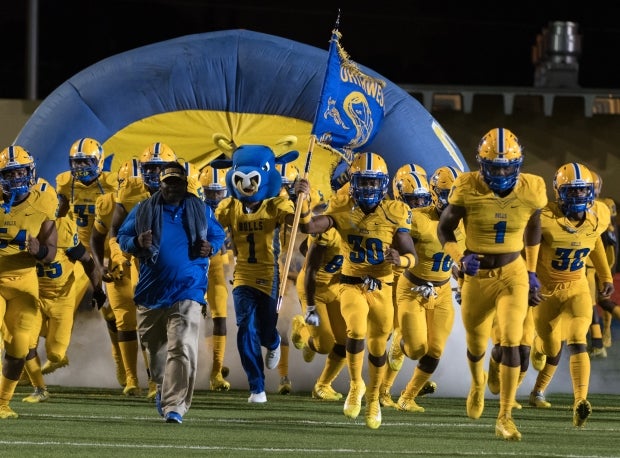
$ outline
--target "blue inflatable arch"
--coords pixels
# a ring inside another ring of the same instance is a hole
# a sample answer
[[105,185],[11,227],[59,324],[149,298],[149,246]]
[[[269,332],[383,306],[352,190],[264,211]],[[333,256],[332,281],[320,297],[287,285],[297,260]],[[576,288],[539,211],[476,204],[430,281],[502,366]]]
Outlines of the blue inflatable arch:
[[[15,143],[24,147],[36,158],[38,174],[54,184],[57,174],[68,169],[68,154],[71,144],[80,137],[93,137],[102,143],[106,156],[114,155],[112,170],[116,170],[125,161],[140,154],[149,144],[159,140],[172,147],[178,156],[201,167],[222,153],[213,142],[213,133],[220,133],[238,144],[259,143],[273,146],[284,136],[294,135],[299,140],[293,148],[301,152],[297,165],[303,170],[312,124],[319,99],[327,61],[328,33],[324,50],[279,37],[245,30],[228,30],[187,36],[142,47],[107,58],[83,70],[65,82],[46,98],[18,134]],[[379,153],[385,158],[391,173],[403,164],[413,162],[422,166],[430,173],[440,166],[451,165],[467,171],[467,165],[457,146],[427,110],[413,97],[372,70],[359,65],[363,71],[386,80],[384,123],[368,150]],[[311,183],[326,192],[329,185],[329,172],[339,159],[337,155],[315,146],[310,173]]]

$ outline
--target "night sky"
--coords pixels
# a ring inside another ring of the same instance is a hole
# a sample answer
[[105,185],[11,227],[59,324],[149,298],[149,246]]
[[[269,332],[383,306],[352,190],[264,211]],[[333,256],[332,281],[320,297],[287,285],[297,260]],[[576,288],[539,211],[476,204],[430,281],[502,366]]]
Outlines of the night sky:
[[[397,84],[444,84],[500,86],[531,86],[535,83],[532,51],[537,35],[552,21],[571,21],[577,23],[582,43],[579,59],[579,86],[586,88],[620,88],[620,4],[600,6],[592,1],[572,11],[564,2],[549,1],[487,2],[401,1],[347,2],[342,7],[340,30],[343,35],[341,43],[355,61],[374,70]],[[39,0],[39,48],[37,98],[42,99],[74,74],[107,57],[145,45],[186,35],[228,29],[247,29],[279,36],[327,50],[330,36],[338,11],[338,2],[224,1],[183,0]],[[0,22],[3,38],[0,72],[0,98],[26,98],[26,65],[28,0],[0,1]]]

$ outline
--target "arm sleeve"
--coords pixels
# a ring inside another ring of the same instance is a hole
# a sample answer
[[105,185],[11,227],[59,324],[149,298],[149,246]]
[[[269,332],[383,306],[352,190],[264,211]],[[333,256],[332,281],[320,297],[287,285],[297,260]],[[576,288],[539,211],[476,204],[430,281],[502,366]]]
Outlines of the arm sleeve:
[[138,206],[135,206],[128,215],[119,229],[117,236],[117,240],[120,246],[122,251],[132,254],[136,254],[140,249],[136,242],[138,234],[136,233],[135,222],[135,216]]
[[223,228],[216,218],[212,210],[209,206],[205,206],[206,208],[206,213],[208,224],[207,238],[213,249],[214,253],[218,252],[224,244],[226,238],[226,234]]

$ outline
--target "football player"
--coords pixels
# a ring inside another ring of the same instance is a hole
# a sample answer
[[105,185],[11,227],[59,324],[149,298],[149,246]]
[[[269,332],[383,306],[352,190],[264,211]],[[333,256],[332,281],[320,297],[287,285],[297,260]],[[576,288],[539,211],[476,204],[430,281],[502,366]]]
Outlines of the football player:
[[[448,254],[464,274],[462,290],[461,314],[466,333],[467,357],[472,380],[466,403],[467,416],[477,420],[483,413],[487,373],[484,369],[484,357],[491,333],[493,318],[497,315],[501,346],[500,379],[500,404],[495,431],[497,436],[507,440],[521,440],[521,435],[512,418],[512,410],[517,388],[521,364],[519,349],[523,334],[523,324],[527,314],[529,299],[534,303],[540,302],[539,285],[535,272],[540,242],[540,211],[547,202],[545,184],[541,177],[520,172],[524,156],[517,138],[509,129],[495,127],[482,137],[477,150],[478,171],[464,172],[455,181],[449,197],[449,206],[442,212],[438,228],[438,236],[443,246],[443,252]],[[462,220],[465,228],[466,251],[462,251],[457,242],[456,230]],[[526,260],[520,255],[525,243]]]
[[[599,278],[601,296],[608,297],[614,292],[613,281],[601,235],[608,229],[609,211],[605,204],[595,201],[593,175],[587,167],[578,163],[567,163],[560,167],[554,176],[553,185],[556,201],[548,204],[543,210],[541,216],[542,233],[539,259],[536,271],[542,285],[541,292],[543,299],[533,311],[536,336],[532,350],[532,361],[536,361],[535,367],[544,367],[546,356],[557,360],[565,336],[570,355],[569,362],[574,395],[573,414],[573,425],[577,427],[583,426],[593,410],[587,398],[590,375],[590,361],[587,349],[587,334],[592,314],[591,293],[585,273],[585,262],[590,256]],[[542,392],[545,387],[535,385],[533,393]],[[567,326],[563,326],[564,320],[568,320]]]
[[[280,382],[278,388],[278,393],[284,395],[289,394],[292,390],[292,383],[289,377],[288,369],[289,365],[289,335],[291,328],[291,313],[280,313],[277,328],[281,338],[281,354],[278,366],[278,371],[280,378]],[[294,185],[300,176],[300,172],[297,166],[292,163],[276,164],[276,168],[280,173],[282,181],[280,196],[287,197],[295,204],[297,200]],[[292,287],[286,289],[293,297],[294,302],[298,301],[295,285],[295,281],[299,273],[301,266],[292,258],[291,264],[287,273],[288,278],[284,279]],[[288,249],[291,236],[291,227],[287,225],[281,233],[281,238],[282,252],[286,253]],[[313,354],[307,351],[306,356],[312,360]],[[282,270],[284,267],[284,259],[280,258]],[[299,244],[300,238],[296,236],[296,245]],[[289,312],[290,308],[285,309]]]
[[2,230],[0,236],[0,320],[3,324],[4,353],[0,378],[0,419],[18,418],[18,415],[9,405],[25,365],[25,359],[28,354],[32,335],[39,331],[36,327],[39,304],[39,292],[36,265],[37,260],[44,263],[54,261],[57,249],[57,232],[55,222],[58,202],[51,193],[33,189],[36,181],[36,171],[34,159],[22,146],[14,145],[6,148],[0,152],[0,186],[2,190],[2,201],[0,213],[0,226]]
[[[225,378],[228,374],[228,368],[223,365],[225,355],[227,335],[227,321],[228,289],[225,274],[225,267],[230,259],[225,246],[218,253],[211,256],[208,277],[207,299],[209,316],[212,322],[212,326],[207,328],[211,335],[207,335],[207,347],[212,341],[212,364],[210,378],[210,390],[217,391],[228,391],[231,385]],[[227,191],[225,179],[227,169],[216,169],[207,164],[200,173],[199,178],[203,191],[205,203],[215,211],[220,201],[227,197]]]
[[[104,158],[104,151],[100,143],[92,138],[85,137],[77,140],[72,144],[69,150],[69,162],[70,170],[63,172],[56,176],[56,189],[58,196],[58,216],[62,217],[67,215],[77,223],[79,241],[90,251],[90,236],[94,222],[96,201],[99,196],[116,190],[117,184],[117,173],[103,170]],[[119,347],[115,319],[110,307],[104,307],[100,309],[106,323],[112,347],[112,355],[116,368],[117,380],[121,386],[125,386],[125,372]]]
[[[354,419],[360,414],[362,398],[366,392],[366,406],[365,417],[367,428],[376,429],[381,426],[381,411],[379,399],[380,386],[385,373],[387,356],[386,352],[387,342],[394,323],[394,310],[392,296],[393,266],[412,267],[417,261],[413,242],[409,234],[412,216],[410,208],[402,202],[388,199],[389,175],[385,160],[375,152],[357,153],[350,167],[350,194],[332,199],[324,214],[312,216],[308,200],[304,199],[300,219],[300,229],[305,233],[323,233],[333,227],[340,233],[344,258],[340,280],[341,311],[347,326],[346,356],[350,379],[350,388],[342,410],[345,416]],[[366,342],[368,346],[369,385],[367,390],[362,375]],[[309,191],[307,180],[300,180],[301,191]]]
[[[396,409],[412,412],[424,412],[424,408],[418,405],[415,400],[418,395],[435,389],[430,379],[438,365],[454,322],[454,308],[450,280],[453,275],[453,260],[442,250],[442,246],[437,237],[437,227],[444,204],[438,196],[450,191],[456,177],[461,173],[454,168],[446,166],[438,169],[432,176],[430,186],[423,176],[412,173],[402,178],[398,197],[413,209],[411,234],[419,261],[414,267],[404,270],[397,284],[397,308],[399,328],[395,329],[388,355],[388,362],[392,370],[398,371],[402,366],[405,356],[419,361],[407,385],[396,403]],[[462,226],[455,231],[458,243],[464,248],[464,232]]]
[[118,172],[118,188],[116,192],[104,194],[98,198],[96,202],[95,219],[91,236],[91,249],[100,274],[105,284],[110,307],[115,318],[118,344],[125,373],[125,386],[122,393],[127,396],[137,396],[141,394],[137,368],[138,347],[137,324],[137,312],[136,305],[133,299],[133,293],[135,281],[132,277],[131,265],[133,261],[132,257],[125,253],[110,255],[108,236],[120,187],[129,180],[139,180],[139,169],[137,160],[133,159],[123,163]]
[[[49,400],[49,394],[43,376],[69,364],[66,353],[69,346],[73,327],[76,304],[79,300],[78,295],[75,269],[76,261],[80,262],[95,291],[94,298],[104,299],[105,295],[100,286],[100,281],[95,274],[95,265],[91,255],[79,240],[75,222],[67,216],[57,218],[55,222],[58,236],[56,257],[51,263],[36,262],[39,285],[40,310],[37,314],[37,322],[32,336],[29,352],[26,358],[25,371],[35,391],[21,400],[32,404]],[[56,190],[46,181],[38,177],[34,188],[43,192],[49,192],[57,200]],[[42,368],[37,349],[40,335],[45,339],[47,360]]]

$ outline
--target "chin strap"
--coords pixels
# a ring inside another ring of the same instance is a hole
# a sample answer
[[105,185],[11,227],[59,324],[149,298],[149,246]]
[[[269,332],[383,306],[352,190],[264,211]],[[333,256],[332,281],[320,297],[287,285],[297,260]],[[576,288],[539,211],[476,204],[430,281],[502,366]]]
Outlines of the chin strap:
[[10,199],[8,203],[3,203],[0,205],[6,214],[8,214],[10,211],[15,200],[17,193],[14,191],[12,191]]

